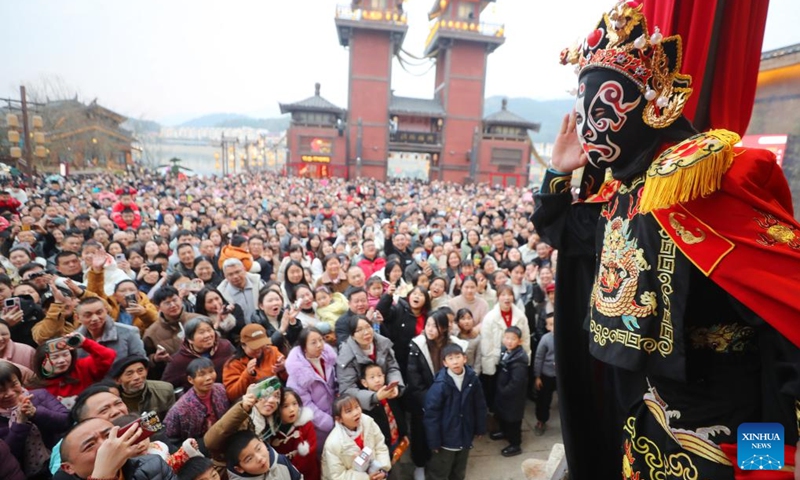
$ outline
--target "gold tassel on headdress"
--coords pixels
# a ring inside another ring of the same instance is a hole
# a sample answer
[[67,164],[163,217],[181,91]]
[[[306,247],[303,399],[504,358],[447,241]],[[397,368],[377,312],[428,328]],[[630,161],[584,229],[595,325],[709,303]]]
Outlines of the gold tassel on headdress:
[[738,134],[725,130],[712,130],[694,136],[665,150],[648,169],[646,176],[640,209],[641,213],[648,213],[658,209],[666,208],[712,194],[720,188],[723,176],[732,165],[734,157],[733,147],[741,139]]

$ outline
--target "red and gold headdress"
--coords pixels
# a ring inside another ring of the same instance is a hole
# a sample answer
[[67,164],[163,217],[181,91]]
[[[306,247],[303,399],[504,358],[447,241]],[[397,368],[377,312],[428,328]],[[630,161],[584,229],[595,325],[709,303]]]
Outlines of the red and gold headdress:
[[643,113],[645,123],[654,128],[665,128],[681,116],[686,102],[692,91],[690,76],[679,73],[682,59],[681,37],[677,36],[664,37],[657,27],[650,35],[642,10],[641,2],[622,0],[609,12],[604,14],[596,29],[590,33],[582,43],[561,52],[561,64],[575,64],[577,74],[592,68],[604,68],[618,72],[635,83],[648,103]]

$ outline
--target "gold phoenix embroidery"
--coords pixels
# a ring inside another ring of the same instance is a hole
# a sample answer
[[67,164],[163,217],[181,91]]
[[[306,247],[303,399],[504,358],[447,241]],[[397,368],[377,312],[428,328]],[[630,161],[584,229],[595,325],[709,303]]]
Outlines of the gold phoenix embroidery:
[[681,224],[680,221],[687,219],[683,213],[673,212],[669,216],[669,222],[671,226],[684,243],[691,245],[699,243],[705,240],[706,238],[705,232],[698,228],[696,232],[692,232]]
[[794,227],[785,224],[769,213],[754,209],[760,216],[753,219],[757,225],[766,231],[766,233],[760,233],[757,240],[759,244],[770,247],[777,245],[786,245],[793,249],[800,249],[800,241]]

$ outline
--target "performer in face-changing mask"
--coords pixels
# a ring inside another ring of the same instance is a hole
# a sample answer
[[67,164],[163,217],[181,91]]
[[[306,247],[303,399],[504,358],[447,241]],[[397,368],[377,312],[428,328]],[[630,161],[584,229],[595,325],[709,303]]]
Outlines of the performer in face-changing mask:
[[[576,65],[578,84],[575,111],[563,124],[538,200],[533,222],[545,241],[559,249],[559,283],[571,286],[556,293],[556,363],[566,451],[571,479],[619,478],[621,462],[623,478],[679,478],[730,479],[735,475],[737,427],[746,422],[775,422],[784,425],[787,464],[792,465],[800,415],[800,272],[800,225],[794,220],[787,182],[770,151],[734,147],[740,136],[724,129],[698,133],[682,113],[691,90],[691,78],[681,73],[681,39],[649,30],[638,2],[619,2],[579,46],[562,52],[562,63]],[[585,166],[577,202],[571,188],[572,171]]]

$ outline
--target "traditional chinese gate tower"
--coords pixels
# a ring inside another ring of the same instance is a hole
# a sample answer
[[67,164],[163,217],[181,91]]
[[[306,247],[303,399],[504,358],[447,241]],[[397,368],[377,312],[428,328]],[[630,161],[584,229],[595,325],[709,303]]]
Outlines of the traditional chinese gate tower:
[[355,0],[348,6],[337,7],[336,23],[340,44],[349,47],[350,57],[347,126],[350,176],[368,176],[381,179],[385,178],[388,153],[390,88],[393,58],[400,48],[408,28],[400,0]]
[[[371,177],[381,180],[396,176],[463,183],[473,181],[505,185],[521,185],[526,184],[531,148],[528,130],[538,131],[539,126],[515,115],[506,108],[484,118],[485,81],[488,55],[505,42],[504,26],[482,22],[480,16],[493,0],[436,0],[429,14],[431,25],[424,54],[436,62],[434,94],[427,99],[396,96],[391,91],[392,62],[400,50],[407,30],[407,21],[400,0],[353,0],[337,8],[335,21],[340,45],[350,48],[348,108],[344,113],[317,96],[295,104],[281,105],[282,111],[292,111],[293,120],[287,137],[304,141],[290,141],[290,158],[302,168],[302,162],[331,161],[331,169],[317,170],[319,176]],[[318,113],[324,113],[326,130],[310,130],[310,119],[318,119]],[[326,154],[308,149],[306,145],[330,147]],[[326,139],[334,128],[340,133],[339,141]],[[342,168],[336,169],[342,150],[341,142],[345,151]]]
[[428,18],[434,21],[426,45],[425,54],[436,58],[435,96],[442,104],[447,116],[443,128],[443,145],[441,157],[441,179],[460,183],[467,177],[485,182],[489,173],[478,169],[478,156],[483,114],[486,71],[488,55],[505,42],[503,26],[486,24],[480,21],[481,14],[490,2],[486,0],[436,0]]

